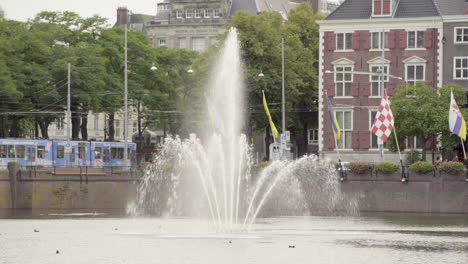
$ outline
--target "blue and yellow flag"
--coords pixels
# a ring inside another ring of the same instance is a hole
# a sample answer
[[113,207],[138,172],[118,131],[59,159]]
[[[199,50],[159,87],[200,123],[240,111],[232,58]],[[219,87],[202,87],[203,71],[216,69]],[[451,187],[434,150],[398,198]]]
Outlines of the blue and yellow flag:
[[263,97],[263,103],[265,111],[269,120],[272,132],[275,138],[278,138],[278,132],[275,125],[272,120],[271,114],[270,114],[266,100],[263,89],[262,91]]
[[334,135],[337,140],[340,139],[340,127],[334,111],[333,106],[331,102],[329,97],[327,95],[327,98],[329,109],[330,118]]

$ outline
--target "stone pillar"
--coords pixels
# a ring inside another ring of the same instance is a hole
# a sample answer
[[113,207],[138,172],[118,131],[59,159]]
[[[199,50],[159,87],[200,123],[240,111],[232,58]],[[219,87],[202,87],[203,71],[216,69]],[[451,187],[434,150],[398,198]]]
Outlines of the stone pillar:
[[16,215],[16,210],[17,204],[16,206],[17,190],[17,183],[18,179],[17,177],[20,169],[20,165],[18,162],[14,161],[15,162],[10,162],[8,163],[8,167],[10,183],[10,195],[11,207],[13,215],[13,216]]

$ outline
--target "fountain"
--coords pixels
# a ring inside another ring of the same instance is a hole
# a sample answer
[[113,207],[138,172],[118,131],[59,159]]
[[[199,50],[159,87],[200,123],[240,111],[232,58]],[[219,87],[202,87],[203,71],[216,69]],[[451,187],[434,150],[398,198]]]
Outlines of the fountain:
[[[319,201],[321,209],[334,210],[340,198],[335,172],[328,164],[319,162],[315,156],[307,156],[295,161],[276,161],[255,175],[251,175],[252,163],[251,147],[245,135],[241,134],[244,90],[239,46],[236,29],[230,29],[215,67],[215,71],[206,96],[207,124],[203,142],[194,135],[185,140],[175,137],[169,137],[161,147],[153,162],[146,171],[140,186],[137,199],[129,206],[128,211],[131,215],[150,214],[176,216],[209,217],[217,230],[232,232],[234,230],[249,230],[257,217],[261,214],[263,207],[267,208],[267,214],[282,214],[282,209],[293,210],[292,214],[303,214],[313,209],[308,201]],[[272,194],[277,187],[281,188],[280,198]],[[270,200],[275,201],[273,205],[268,205]]]

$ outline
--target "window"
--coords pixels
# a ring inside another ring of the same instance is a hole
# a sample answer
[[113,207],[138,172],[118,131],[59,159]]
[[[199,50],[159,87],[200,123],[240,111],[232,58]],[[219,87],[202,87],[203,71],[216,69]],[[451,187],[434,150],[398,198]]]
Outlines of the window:
[[468,79],[468,57],[454,57],[454,79],[462,80],[463,79]]
[[104,148],[103,151],[103,161],[105,162],[109,162],[110,160],[110,155],[109,148]]
[[339,140],[337,140],[337,148],[342,149],[351,149],[352,147],[352,112],[350,111],[335,111],[336,115],[341,131],[341,135]]
[[115,136],[117,137],[121,137],[122,132],[121,131],[121,124],[120,120],[115,120]]
[[176,18],[181,19],[183,18],[183,11],[181,10],[177,10],[176,13]]
[[186,18],[192,18],[193,16],[193,10],[186,10]]
[[0,158],[6,158],[6,146],[4,145],[0,145]]
[[78,147],[78,153],[79,159],[85,159],[86,155],[86,148],[84,147],[80,147],[82,146]]
[[211,10],[206,9],[205,11],[204,9],[204,17],[207,18],[211,17]]
[[352,33],[337,33],[336,36],[336,42],[337,40],[336,46],[336,50],[351,50],[352,48]]
[[[371,149],[378,149],[379,147],[379,141],[377,136],[371,132],[370,134],[371,136]],[[369,129],[370,130],[372,126],[376,116],[377,112],[377,110],[373,110],[370,112]],[[386,142],[384,142],[384,148],[386,148]]]
[[37,146],[37,158],[40,159],[45,159],[45,146]]
[[372,35],[372,49],[381,49],[382,47],[382,42],[384,42],[384,48],[388,48],[388,32],[385,32],[384,34],[384,38],[382,38],[382,32],[373,32]]
[[16,154],[17,158],[24,159],[25,157],[25,146],[19,145],[17,146],[16,147]]
[[101,147],[95,147],[95,159],[101,159],[102,157],[101,155],[102,151]]
[[159,46],[165,46],[166,44],[166,40],[164,39],[159,39]]
[[136,133],[138,129],[138,124],[135,120],[133,123],[132,132],[132,134]]
[[14,145],[8,145],[7,148],[8,150],[7,155],[8,153],[8,158],[15,158],[15,152]]
[[63,130],[64,128],[64,121],[62,117],[60,117],[56,119],[56,128],[59,130]]
[[407,145],[408,149],[422,149],[424,145],[423,142],[423,140],[419,137],[416,136],[412,137],[407,137],[406,140]]
[[408,48],[423,48],[424,36],[424,31],[408,31]]
[[99,129],[99,114],[94,114],[94,129],[97,130]]
[[182,49],[186,49],[187,47],[186,38],[180,38],[178,39],[179,43],[179,48]]
[[424,65],[406,65],[406,80],[407,84],[413,85],[418,81],[423,81],[425,80],[424,75]]
[[27,155],[26,159],[31,161],[35,161],[36,158],[35,153],[35,147],[28,147],[27,150],[26,155]]
[[122,148],[111,148],[111,153],[112,159],[123,159],[124,153],[124,149]]
[[58,159],[63,159],[64,157],[64,146],[59,146],[61,145],[57,146],[57,153],[56,155]]
[[220,13],[218,9],[214,9],[213,12],[213,17],[217,18],[220,17]]
[[202,11],[197,9],[196,11],[195,9],[195,18],[201,18],[202,15]]
[[205,48],[205,38],[193,38],[192,41],[193,41],[192,46],[192,50],[197,51],[203,51]]
[[[349,72],[352,72],[353,68],[351,67],[343,67],[339,66],[341,67],[335,67],[335,74],[336,92],[336,96],[351,96],[352,75],[353,74]],[[344,71],[348,73],[340,73]]]
[[313,145],[318,144],[318,129],[309,129],[308,132],[308,143],[309,145]]
[[455,30],[455,43],[468,43],[468,27],[456,27]]
[[[381,76],[371,75],[370,74],[371,90],[371,96],[376,96],[380,97],[381,95],[382,87]],[[371,72],[380,72],[381,66],[371,66],[370,69]],[[383,85],[383,89],[386,89],[388,81],[388,76],[383,76],[383,81],[384,81]],[[386,74],[388,74],[388,66],[384,66],[382,71]]]

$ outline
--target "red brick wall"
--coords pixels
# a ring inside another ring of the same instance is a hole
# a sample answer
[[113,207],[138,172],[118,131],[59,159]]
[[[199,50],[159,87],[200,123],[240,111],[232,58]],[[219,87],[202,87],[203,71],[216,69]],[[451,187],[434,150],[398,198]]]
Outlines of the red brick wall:
[[[407,35],[405,29],[394,29],[389,32],[389,51],[385,51],[385,59],[390,60],[389,70],[391,75],[399,76],[405,79],[405,65],[402,61],[413,56],[417,56],[426,60],[425,73],[426,84],[434,88],[437,85],[438,53],[437,29],[429,29],[425,32],[424,41],[425,50],[405,50],[407,43]],[[323,89],[327,89],[328,96],[334,96],[334,74],[324,72],[334,70],[332,62],[341,58],[346,58],[355,62],[354,67],[354,71],[360,71],[369,72],[369,66],[367,61],[381,56],[381,51],[370,51],[371,37],[369,31],[356,31],[353,35],[353,52],[338,52],[334,51],[336,38],[334,32],[325,32],[324,37],[323,75]],[[364,150],[369,148],[369,142],[365,137],[369,138],[369,109],[365,106],[378,106],[380,103],[380,98],[369,98],[370,92],[370,87],[369,76],[355,74],[353,78],[352,93],[354,98],[331,98],[333,105],[352,105],[353,115],[353,137],[352,144],[354,150]],[[322,111],[323,117],[323,150],[328,150],[334,148],[333,135],[331,127],[328,109],[324,91],[322,100],[324,102]],[[390,79],[387,90],[389,96],[393,95],[393,91],[399,86],[404,84],[404,81],[394,79]],[[355,39],[359,35],[359,40]]]

